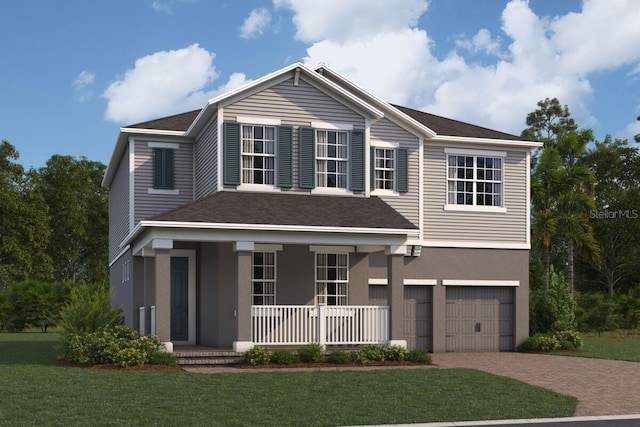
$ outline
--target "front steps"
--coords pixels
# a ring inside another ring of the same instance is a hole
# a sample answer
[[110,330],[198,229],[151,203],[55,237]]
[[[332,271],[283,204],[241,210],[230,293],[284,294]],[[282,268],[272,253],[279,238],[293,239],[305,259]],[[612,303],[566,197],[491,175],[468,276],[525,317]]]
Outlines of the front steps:
[[174,349],[174,356],[175,354],[179,366],[191,367],[200,366],[198,367],[211,366],[237,365],[242,362],[242,353],[238,353],[230,350],[200,349],[180,349],[177,345]]

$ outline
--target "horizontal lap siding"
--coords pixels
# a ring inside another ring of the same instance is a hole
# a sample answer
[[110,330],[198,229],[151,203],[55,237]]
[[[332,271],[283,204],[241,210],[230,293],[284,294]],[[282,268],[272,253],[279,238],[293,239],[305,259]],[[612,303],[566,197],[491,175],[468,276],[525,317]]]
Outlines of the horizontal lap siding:
[[111,262],[120,250],[119,245],[129,233],[129,152],[125,150],[109,190],[109,259]]
[[526,153],[517,151],[508,152],[504,167],[504,201],[507,213],[460,212],[452,211],[443,211],[446,200],[446,158],[443,146],[425,145],[424,154],[425,185],[424,216],[424,239],[429,240],[478,242],[496,242],[526,244],[527,228],[526,219],[528,202],[527,198]]
[[235,120],[239,116],[248,116],[280,119],[283,125],[293,126],[293,143],[292,158],[293,190],[299,191],[299,127],[309,127],[312,121],[352,124],[355,129],[364,129],[364,118],[343,104],[312,86],[300,77],[298,86],[294,86],[294,80],[292,78],[267,89],[224,107],[224,121]]
[[419,171],[420,166],[419,145],[419,139],[415,136],[403,129],[386,118],[384,118],[372,124],[370,135],[371,143],[380,142],[399,143],[401,148],[406,148],[408,151],[408,192],[402,193],[398,196],[380,196],[384,201],[404,216],[417,227],[419,226],[419,182],[420,178]]
[[217,162],[218,142],[217,137],[218,135],[217,116],[214,116],[200,136],[196,139],[195,148],[195,198],[198,199],[215,192],[217,188]]
[[164,195],[148,194],[148,189],[153,188],[153,149],[148,147],[148,141],[136,141],[135,152],[135,222],[151,218],[156,215],[189,202],[193,200],[193,144],[183,142],[179,143],[180,148],[175,151],[174,187],[179,190],[179,195]]

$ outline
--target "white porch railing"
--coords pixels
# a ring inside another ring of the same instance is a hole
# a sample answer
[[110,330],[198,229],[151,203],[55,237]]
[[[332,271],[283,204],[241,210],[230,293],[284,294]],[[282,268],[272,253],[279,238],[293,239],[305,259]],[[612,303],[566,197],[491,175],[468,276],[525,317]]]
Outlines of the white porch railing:
[[252,306],[252,340],[253,344],[270,345],[301,345],[315,343],[322,345],[333,344],[386,344],[389,340],[389,306],[321,306],[299,305],[280,305],[278,306]]

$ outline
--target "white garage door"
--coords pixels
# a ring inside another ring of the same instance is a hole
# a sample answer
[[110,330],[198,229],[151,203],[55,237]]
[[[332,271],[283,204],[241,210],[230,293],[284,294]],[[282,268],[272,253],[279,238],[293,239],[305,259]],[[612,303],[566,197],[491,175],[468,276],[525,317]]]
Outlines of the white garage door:
[[513,289],[508,287],[446,287],[446,351],[454,352],[477,351],[510,351],[514,349],[513,332],[514,328]]

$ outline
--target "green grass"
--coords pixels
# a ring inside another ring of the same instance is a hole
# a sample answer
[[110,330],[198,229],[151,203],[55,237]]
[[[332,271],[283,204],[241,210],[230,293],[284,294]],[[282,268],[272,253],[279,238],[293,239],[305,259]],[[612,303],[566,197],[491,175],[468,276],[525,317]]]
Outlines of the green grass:
[[506,378],[466,369],[399,369],[370,371],[248,372],[210,375],[189,373],[182,371],[112,371],[58,367],[48,364],[57,355],[52,348],[57,334],[0,334],[0,403],[0,425],[29,425],[44,424],[52,426],[91,425],[221,425],[229,426],[254,425],[297,425],[314,426],[403,423],[571,416],[575,411],[576,399]]
[[584,342],[584,347],[582,351],[574,352],[558,352],[558,354],[573,356],[628,361],[640,362],[640,330],[625,330],[627,331],[605,332],[601,334],[593,333],[582,334]]

